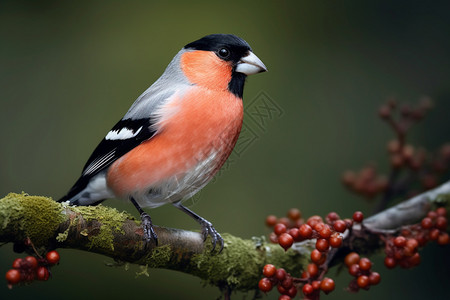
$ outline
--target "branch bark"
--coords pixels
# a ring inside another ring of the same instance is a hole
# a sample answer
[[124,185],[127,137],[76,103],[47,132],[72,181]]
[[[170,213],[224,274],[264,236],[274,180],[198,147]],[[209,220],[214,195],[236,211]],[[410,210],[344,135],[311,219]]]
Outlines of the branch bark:
[[[0,200],[0,242],[7,243],[12,242],[19,248],[28,237],[37,248],[43,250],[51,248],[71,248],[103,254],[119,261],[134,263],[154,268],[165,268],[185,272],[199,277],[209,283],[225,289],[246,291],[256,289],[264,265],[268,263],[284,268],[294,276],[299,277],[301,272],[310,261],[310,252],[314,247],[314,243],[308,242],[299,243],[286,252],[278,245],[267,243],[263,237],[244,240],[229,234],[223,234],[225,244],[222,254],[213,253],[210,241],[203,242],[201,235],[196,232],[154,226],[159,239],[159,246],[143,243],[143,232],[139,222],[130,215],[102,205],[90,207],[77,207],[55,202],[52,198],[11,193]],[[435,205],[450,206],[450,181],[441,186],[411,199],[366,219],[363,226],[354,226],[351,235],[347,234],[345,239],[360,237],[370,231],[397,230],[402,226],[418,222]],[[364,252],[377,251],[381,245],[377,235],[361,237],[362,243],[352,243],[351,249]]]

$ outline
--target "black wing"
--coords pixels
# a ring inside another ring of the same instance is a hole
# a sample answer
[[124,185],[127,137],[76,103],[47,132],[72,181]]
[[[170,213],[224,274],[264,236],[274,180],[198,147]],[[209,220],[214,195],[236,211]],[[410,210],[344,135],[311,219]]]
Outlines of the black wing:
[[107,168],[115,161],[128,152],[143,142],[153,137],[156,131],[152,129],[152,123],[150,119],[146,118],[147,119],[122,119],[114,126],[93,152],[85,165],[81,176],[67,194],[67,195],[60,199],[59,202],[68,200],[77,194],[85,188],[89,182],[91,178]]

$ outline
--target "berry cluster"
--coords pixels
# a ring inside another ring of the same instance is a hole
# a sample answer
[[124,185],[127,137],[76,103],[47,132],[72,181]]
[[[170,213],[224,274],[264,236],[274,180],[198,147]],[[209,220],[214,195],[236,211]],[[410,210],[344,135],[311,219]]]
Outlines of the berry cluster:
[[259,289],[264,292],[269,292],[275,286],[277,286],[277,289],[280,294],[279,300],[289,300],[297,295],[297,289],[294,283],[294,278],[282,268],[277,269],[274,265],[270,264],[266,264],[263,269],[263,273],[264,277],[259,281]]
[[[436,187],[444,173],[450,169],[450,143],[445,144],[435,153],[428,153],[424,148],[417,148],[405,141],[410,128],[424,118],[427,112],[432,106],[430,99],[424,98],[416,105],[409,105],[405,104],[400,106],[394,99],[390,99],[379,108],[379,115],[382,120],[388,123],[396,137],[387,143],[387,148],[391,169],[389,176],[378,174],[375,166],[371,164],[363,168],[359,171],[345,171],[342,176],[341,181],[349,190],[368,199],[373,199],[382,194],[382,198],[377,210],[380,211],[386,207],[390,201],[398,197],[411,197],[423,191]],[[416,190],[412,190],[413,185],[420,188]],[[418,181],[416,185],[414,181]]]
[[[322,217],[316,215],[311,217],[305,222],[301,217],[300,212],[296,209],[291,209],[288,214],[288,218],[283,218],[277,219],[276,216],[271,215],[266,218],[266,225],[273,227],[273,231],[269,236],[271,242],[280,244],[280,246],[287,250],[292,246],[294,242],[300,242],[305,240],[316,239],[316,250],[321,253],[327,252],[330,247],[337,248],[342,245],[342,238],[341,233],[352,226],[353,221],[349,219],[341,220],[339,216],[334,212],[329,213],[325,219],[325,223]],[[360,214],[362,218],[362,213],[357,212],[356,215]],[[325,260],[325,257],[321,255],[321,259]],[[319,260],[314,261],[319,264]]]
[[419,264],[421,259],[418,250],[419,246],[423,246],[429,241],[436,240],[439,245],[445,245],[450,243],[450,237],[446,231],[448,222],[447,217],[447,211],[443,206],[434,211],[430,211],[424,219],[418,224],[405,227],[401,232],[401,235],[394,237],[390,237],[386,239],[385,251],[386,255],[384,262],[387,268],[393,268],[398,265],[403,268],[410,268]]
[[272,265],[266,265],[263,271],[264,277],[259,283],[260,290],[264,292],[268,292],[276,285],[281,295],[279,299],[289,299],[295,295],[298,288],[302,287],[302,292],[307,299],[319,299],[320,290],[326,294],[334,290],[335,284],[331,278],[322,278],[327,268],[325,264],[328,254],[332,249],[341,247],[343,242],[342,235],[346,230],[352,227],[354,222],[361,223],[364,217],[362,213],[358,211],[354,213],[352,219],[346,219],[342,220],[336,212],[330,212],[324,219],[316,215],[308,218],[305,223],[298,209],[290,209],[286,217],[278,219],[275,215],[271,215],[266,218],[266,225],[273,228],[273,232],[270,235],[270,242],[277,243],[287,251],[295,242],[299,242],[307,240],[315,240],[315,248],[311,253],[311,262],[302,274],[301,278],[294,278],[294,286],[287,285],[292,282],[290,275],[286,275],[287,280],[277,272],[286,273],[283,269],[277,269]]
[[[417,171],[423,167],[426,161],[427,155],[424,149],[420,149],[416,150],[412,145],[405,143],[407,132],[413,125],[423,119],[427,111],[432,107],[432,103],[430,99],[424,97],[417,106],[412,106],[405,104],[398,108],[396,101],[392,99],[388,100],[386,104],[382,105],[379,110],[379,116],[388,123],[396,135],[396,138],[388,142],[387,146],[387,150],[389,154],[391,167],[395,169],[403,168],[408,169],[412,172]],[[399,116],[395,117],[394,114],[398,110]],[[425,187],[425,188],[428,189],[434,186]]]
[[388,181],[386,176],[377,174],[377,171],[374,165],[370,165],[363,168],[358,172],[350,171],[345,171],[341,179],[343,184],[353,192],[371,199],[380,193],[384,192],[388,185]]
[[12,289],[12,286],[22,282],[31,282],[36,279],[42,281],[48,280],[50,275],[49,268],[54,265],[58,263],[60,259],[59,253],[53,250],[46,254],[45,258],[41,257],[36,258],[35,256],[28,256],[24,258],[19,258],[15,259],[12,265],[12,269],[6,272],[6,279],[8,283],[8,288]]
[[319,299],[319,295],[320,291],[322,291],[326,294],[327,294],[334,290],[335,286],[335,284],[333,280],[327,277],[322,280],[321,281],[317,280],[304,284],[302,291],[306,298],[307,299],[316,300],[314,299]]
[[352,253],[347,254],[344,260],[345,265],[348,267],[348,271],[350,275],[355,277],[350,283],[348,287],[349,291],[356,292],[361,288],[367,290],[373,285],[377,285],[380,281],[381,277],[379,273],[371,271],[372,263],[368,258],[360,258],[359,254],[355,252],[350,252]]
[[413,125],[423,119],[428,110],[432,108],[433,104],[430,98],[422,98],[417,105],[413,105],[403,104],[400,107],[395,99],[391,98],[384,104],[379,108],[378,113],[379,117],[389,123],[395,130],[404,135],[411,127]]
[[[294,278],[283,269],[277,269],[271,264],[266,265],[263,270],[264,277],[259,281],[259,289],[264,292],[269,292],[275,285],[281,295],[279,299],[290,299],[295,296],[300,288],[305,298],[311,300],[319,300],[321,291],[327,294],[335,289],[334,279],[324,277],[328,267],[328,262],[334,257],[338,248],[344,244],[342,234],[349,229],[345,247],[351,248],[352,235],[356,233],[353,224],[363,222],[365,216],[359,211],[354,212],[351,219],[341,219],[337,213],[331,211],[324,219],[316,215],[309,218],[305,222],[298,209],[290,209],[286,217],[281,218],[271,215],[266,218],[266,225],[274,229],[270,236],[270,241],[278,244],[287,251],[296,242],[315,240],[315,246],[310,255],[311,262],[302,273],[301,278]],[[385,264],[389,269],[398,265],[404,268],[413,267],[420,263],[420,256],[418,252],[418,248],[425,245],[428,241],[436,240],[439,245],[445,245],[450,243],[450,237],[446,231],[448,223],[447,212],[443,206],[433,211],[428,212],[427,216],[419,223],[402,227],[399,236],[393,236],[384,232],[368,231],[363,225],[358,228],[358,237],[366,232],[377,235],[385,244],[386,259]],[[372,286],[377,285],[381,279],[380,273],[372,271],[372,262],[367,258],[361,258],[359,254],[355,252],[347,254],[344,261],[350,275],[354,277],[348,287],[349,291],[356,292],[362,289],[368,290]]]

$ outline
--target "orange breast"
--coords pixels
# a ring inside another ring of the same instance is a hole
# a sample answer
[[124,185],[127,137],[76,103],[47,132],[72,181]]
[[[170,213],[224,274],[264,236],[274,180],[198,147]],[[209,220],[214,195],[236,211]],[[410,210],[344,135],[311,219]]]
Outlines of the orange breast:
[[[136,193],[142,193],[171,178],[182,176],[194,169],[201,161],[205,159],[213,152],[217,153],[217,167],[213,173],[219,169],[228,157],[234,147],[242,125],[243,113],[242,100],[236,97],[227,91],[211,90],[193,86],[192,90],[183,95],[183,99],[176,99],[170,102],[165,109],[173,112],[168,119],[163,117],[160,124],[161,129],[153,138],[130,151],[111,166],[107,174],[107,183],[117,196],[124,197]],[[195,174],[199,176],[211,176],[215,174]]]

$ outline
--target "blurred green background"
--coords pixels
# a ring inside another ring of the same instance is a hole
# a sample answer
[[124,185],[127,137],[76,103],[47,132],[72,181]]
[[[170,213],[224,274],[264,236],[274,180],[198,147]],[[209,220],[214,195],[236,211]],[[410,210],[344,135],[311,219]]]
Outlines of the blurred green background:
[[[389,96],[396,96],[400,101],[415,102],[424,95],[432,96],[437,107],[409,136],[409,141],[433,150],[450,138],[449,114],[450,106],[450,1],[241,1],[200,2],[176,1],[167,2],[139,1],[0,1],[0,196],[12,191],[59,197],[70,188],[91,152],[104,135],[127,110],[136,97],[158,78],[174,55],[187,43],[211,33],[233,33],[247,40],[268,68],[270,72],[249,77],[245,90],[244,104],[254,103],[262,91],[283,113],[267,119],[262,129],[247,115],[245,123],[255,135],[253,141],[239,153],[214,182],[208,185],[192,202],[191,208],[214,223],[218,230],[246,238],[267,234],[263,219],[269,214],[283,215],[290,207],[299,207],[305,215],[320,214],[335,210],[342,216],[349,216],[356,208],[370,214],[372,204],[352,195],[341,186],[340,175],[346,169],[357,169],[372,161],[383,171],[387,170],[385,144],[393,134],[377,117],[378,106]],[[137,266],[130,269],[105,267],[108,258],[78,251],[61,250],[61,265],[52,269],[54,279],[7,291],[6,284],[0,284],[0,299],[59,299],[144,297],[150,299],[216,299],[220,294],[215,287],[204,287],[197,277],[166,270],[150,270],[150,277],[136,277]],[[336,290],[325,299],[397,299],[400,295],[406,299],[449,299],[450,270],[449,247],[430,246],[424,249],[423,264],[412,270],[385,270],[381,257],[376,257],[374,269],[382,274],[382,284],[365,293],[349,294],[342,290],[351,278],[344,272],[338,277]],[[199,229],[196,223],[172,207],[166,206],[150,212],[156,224],[185,229]],[[0,247],[0,275],[8,270],[15,256],[10,245]],[[131,205],[116,199],[103,203],[137,214]],[[273,291],[266,299],[278,299]]]

